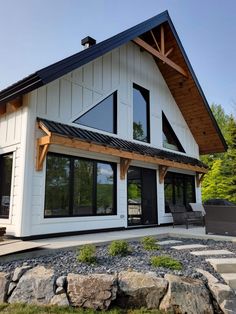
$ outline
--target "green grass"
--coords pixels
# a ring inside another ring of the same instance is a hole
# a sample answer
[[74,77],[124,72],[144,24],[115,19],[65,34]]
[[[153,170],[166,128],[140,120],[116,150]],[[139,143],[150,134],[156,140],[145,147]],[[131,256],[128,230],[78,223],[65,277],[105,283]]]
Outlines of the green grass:
[[108,249],[109,255],[114,256],[121,255],[119,256],[124,256],[128,255],[131,251],[131,250],[128,243],[124,240],[114,240],[116,241],[112,241],[108,247]]
[[141,240],[141,243],[144,249],[150,251],[155,250],[159,250],[160,248],[157,244],[156,242],[158,241],[153,237],[151,236],[147,236],[145,237]]
[[171,269],[176,270],[180,270],[182,269],[182,265],[179,261],[174,259],[169,256],[152,256],[150,260],[152,266],[155,267],[162,267]]
[[89,244],[83,246],[82,247],[77,249],[77,259],[78,261],[83,263],[92,264],[96,263],[96,249],[95,245]]
[[157,310],[152,310],[142,309],[144,308],[137,310],[126,310],[118,309],[118,308],[105,311],[86,310],[69,307],[47,306],[26,305],[24,304],[0,304],[0,313],[3,314],[93,314],[97,313],[104,314],[150,314],[148,313],[157,314],[164,314],[164,312]]

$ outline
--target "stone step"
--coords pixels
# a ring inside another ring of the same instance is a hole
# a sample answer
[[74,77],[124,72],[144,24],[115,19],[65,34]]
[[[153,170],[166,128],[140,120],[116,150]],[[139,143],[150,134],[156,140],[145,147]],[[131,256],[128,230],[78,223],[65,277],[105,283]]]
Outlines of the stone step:
[[205,250],[203,251],[199,251],[189,252],[193,255],[198,256],[202,256],[206,255],[204,256],[219,255],[228,255],[235,254],[227,250]]
[[204,248],[208,247],[206,245],[198,244],[190,244],[186,245],[183,245],[173,246],[170,248],[178,250],[195,249],[200,248]]
[[210,263],[217,272],[222,273],[236,273],[236,258],[218,258],[214,259],[206,259],[206,261]]
[[221,275],[222,277],[225,281],[231,288],[231,289],[236,290],[236,273],[222,273]]
[[157,244],[162,245],[169,245],[173,244],[182,243],[182,241],[178,240],[165,240],[163,241],[158,241]]

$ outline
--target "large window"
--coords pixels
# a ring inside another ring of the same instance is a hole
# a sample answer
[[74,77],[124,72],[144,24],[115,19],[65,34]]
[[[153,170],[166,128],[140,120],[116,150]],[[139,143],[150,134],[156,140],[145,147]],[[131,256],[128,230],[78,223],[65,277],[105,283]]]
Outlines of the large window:
[[110,133],[117,133],[117,92],[114,92],[114,93],[107,97],[77,119],[73,122],[79,124],[93,128],[109,132]]
[[0,218],[4,218],[8,219],[9,217],[10,202],[11,192],[12,169],[12,164],[13,154],[11,153],[12,154],[1,155],[0,158]]
[[116,168],[115,164],[80,158],[49,153],[47,156],[47,160],[45,202],[45,217],[61,217],[82,216],[105,215],[116,215]]
[[150,142],[150,121],[149,114],[150,116],[149,109],[149,91],[135,84],[133,86],[133,139],[145,142]]
[[195,198],[195,178],[194,176],[176,173],[171,172],[167,172],[164,183],[165,195],[165,212],[168,213],[170,212],[169,206],[167,205],[171,204],[178,205],[183,205],[189,208],[189,203],[193,202],[194,203],[196,199]]
[[162,113],[162,127],[163,143],[163,147],[173,150],[182,152],[186,152],[185,151],[182,146],[174,131],[164,113]]

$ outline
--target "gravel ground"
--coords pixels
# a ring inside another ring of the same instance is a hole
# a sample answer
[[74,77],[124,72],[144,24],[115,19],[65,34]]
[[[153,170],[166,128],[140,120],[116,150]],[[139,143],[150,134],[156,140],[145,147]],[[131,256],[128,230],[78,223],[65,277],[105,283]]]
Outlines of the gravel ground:
[[[94,265],[88,265],[80,263],[76,260],[76,250],[64,251],[58,252],[52,255],[39,257],[30,259],[29,258],[5,263],[0,263],[0,271],[13,271],[17,266],[28,265],[33,266],[42,265],[49,268],[53,268],[57,276],[66,275],[71,272],[83,274],[98,273],[115,273],[124,270],[132,270],[145,272],[152,271],[156,273],[160,277],[164,277],[165,273],[169,273],[194,278],[202,278],[202,275],[196,272],[195,268],[201,268],[211,273],[222,282],[224,281],[205,260],[207,258],[215,258],[215,256],[209,256],[205,257],[199,256],[194,256],[190,254],[190,250],[175,250],[170,247],[174,245],[195,244],[203,244],[208,246],[206,250],[211,249],[227,249],[235,254],[231,256],[236,258],[236,245],[231,242],[208,240],[166,238],[160,240],[181,240],[182,243],[161,246],[161,249],[157,251],[145,251],[139,241],[131,241],[130,245],[132,252],[130,255],[123,257],[112,257],[108,255],[106,245],[97,247],[97,263]],[[149,261],[151,256],[155,256],[156,255],[168,255],[178,260],[182,263],[183,267],[182,271],[176,271],[163,268],[156,268],[152,267]],[[204,250],[201,248],[199,249],[195,249],[192,251]],[[222,255],[216,257],[230,257]]]

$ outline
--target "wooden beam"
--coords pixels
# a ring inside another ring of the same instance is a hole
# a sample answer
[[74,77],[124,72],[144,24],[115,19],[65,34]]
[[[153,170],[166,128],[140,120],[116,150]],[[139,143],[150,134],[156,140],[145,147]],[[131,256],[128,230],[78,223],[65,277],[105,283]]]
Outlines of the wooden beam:
[[206,168],[177,162],[156,157],[149,156],[131,152],[123,151],[117,148],[113,148],[97,144],[89,143],[81,140],[55,134],[52,134],[50,138],[50,144],[60,145],[68,147],[75,148],[87,151],[105,154],[113,156],[120,157],[128,159],[141,161],[156,164],[175,168],[180,169],[184,169],[193,171],[201,173],[207,173],[208,171]]
[[205,173],[201,173],[200,175],[200,173],[196,173],[196,179],[197,187],[200,187],[202,181],[205,175]]
[[173,47],[171,48],[165,53],[165,57],[166,57],[172,52],[174,48]]
[[188,75],[186,71],[181,67],[172,61],[167,57],[166,56],[155,49],[150,45],[140,38],[138,37],[134,39],[133,38],[133,42],[137,43],[136,44],[144,49],[151,54],[164,62],[181,74],[186,77],[188,78]]
[[43,131],[49,136],[51,136],[51,132],[44,126],[44,124],[39,121],[38,123],[38,127]]
[[36,164],[36,169],[37,171],[41,171],[43,168],[43,164],[46,157],[47,151],[48,153],[49,144],[44,144],[46,145],[37,145],[37,149]]
[[4,105],[0,105],[0,116],[5,114],[6,112],[6,104],[2,104]]
[[152,31],[152,29],[150,32],[154,41],[157,48],[160,53],[161,51],[161,50],[155,37]]
[[161,52],[164,56],[165,54],[165,47],[164,32],[164,28],[162,24],[161,26]]
[[165,166],[159,166],[159,182],[161,185],[164,181],[164,179],[169,167]]
[[126,158],[120,158],[120,179],[123,180],[125,179],[127,172],[131,162],[131,160]]

